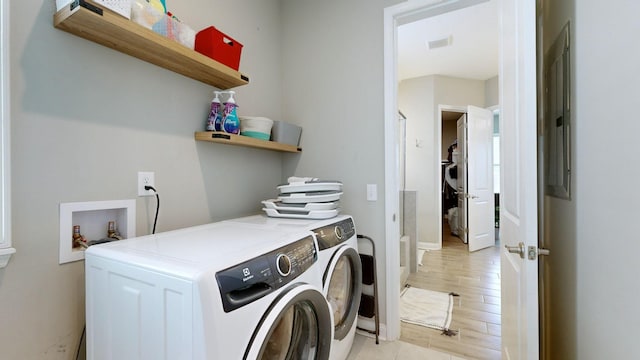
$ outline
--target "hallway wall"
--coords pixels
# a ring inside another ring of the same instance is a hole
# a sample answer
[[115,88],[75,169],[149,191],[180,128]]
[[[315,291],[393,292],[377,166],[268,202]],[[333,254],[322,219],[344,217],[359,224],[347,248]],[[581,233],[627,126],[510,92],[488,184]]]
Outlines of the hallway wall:
[[640,78],[640,49],[637,45],[637,36],[640,32],[640,23],[637,17],[640,12],[640,3],[632,1],[601,2],[575,1],[575,81],[572,86],[575,90],[575,162],[576,240],[577,275],[576,298],[577,359],[640,359],[640,349],[633,335],[640,334],[640,309],[637,305],[640,286],[637,276],[640,245],[634,226],[640,217],[640,211],[636,203],[637,193],[625,191],[621,184],[640,178],[640,167],[636,166],[638,150],[637,146],[640,123],[633,115],[612,116],[611,106],[624,107],[636,105],[640,96],[640,91],[635,80]]
[[635,201],[638,197],[634,192],[624,191],[623,183],[640,178],[640,167],[631,165],[637,163],[637,137],[640,132],[640,124],[635,117],[626,114],[614,115],[611,110],[636,104],[640,95],[640,91],[633,80],[640,78],[640,49],[636,46],[640,25],[637,19],[640,7],[638,2],[590,2],[544,0],[544,42],[547,49],[566,21],[571,20],[571,85],[572,93],[571,112],[572,165],[571,200],[545,198],[545,237],[552,254],[546,262],[550,280],[550,358],[563,360],[630,359],[640,358],[640,350],[634,337],[640,332],[640,309],[637,304],[640,287],[637,277],[640,245],[633,225],[640,219],[640,211]]
[[440,149],[438,144],[441,133],[436,131],[436,122],[438,118],[438,105],[462,106],[471,105],[483,107],[485,103],[485,81],[464,79],[435,75],[417,78],[404,80],[400,83],[398,93],[398,101],[399,107],[407,117],[407,147],[406,152],[407,160],[406,189],[416,190],[418,195],[418,241],[438,245],[440,228],[439,216],[440,208]]

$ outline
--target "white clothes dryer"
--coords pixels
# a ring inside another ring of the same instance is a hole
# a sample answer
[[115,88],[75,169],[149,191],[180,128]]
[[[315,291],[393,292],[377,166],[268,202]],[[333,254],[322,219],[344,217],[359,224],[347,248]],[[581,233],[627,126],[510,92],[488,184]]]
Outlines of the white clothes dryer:
[[331,220],[317,223],[318,227],[312,229],[316,236],[319,250],[319,262],[325,269],[323,276],[323,291],[333,313],[334,331],[330,359],[335,360],[345,360],[348,356],[351,349],[356,331],[358,312],[362,290],[362,267],[358,251],[357,238],[355,225],[351,216],[343,216]]
[[87,360],[154,359],[230,359],[329,360],[333,330],[330,310],[321,287],[317,245],[312,234],[308,232],[289,233],[252,226],[242,226],[230,223],[216,223],[93,246],[85,252],[86,281]]
[[331,219],[319,220],[272,218],[262,215],[230,220],[244,224],[257,224],[271,230],[280,231],[285,230],[292,233],[309,230],[315,234],[319,249],[318,262],[322,270],[322,282],[323,292],[332,311],[332,317],[334,332],[331,348],[330,360],[345,360],[350,352],[356,332],[358,312],[362,290],[362,268],[358,250],[358,244],[355,226],[352,216],[346,215],[341,215]]

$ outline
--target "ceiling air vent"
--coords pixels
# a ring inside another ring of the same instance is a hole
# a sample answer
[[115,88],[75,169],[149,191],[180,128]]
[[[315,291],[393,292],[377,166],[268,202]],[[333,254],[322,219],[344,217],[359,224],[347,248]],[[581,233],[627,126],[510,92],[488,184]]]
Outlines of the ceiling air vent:
[[440,39],[429,41],[427,41],[427,46],[429,50],[431,50],[448,46],[450,46],[452,43],[453,38],[450,34],[450,36]]

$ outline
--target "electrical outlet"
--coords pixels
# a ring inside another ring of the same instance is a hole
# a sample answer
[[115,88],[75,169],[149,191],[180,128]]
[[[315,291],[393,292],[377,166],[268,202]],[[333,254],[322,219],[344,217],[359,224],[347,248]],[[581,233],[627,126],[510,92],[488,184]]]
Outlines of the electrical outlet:
[[150,186],[155,187],[154,172],[138,172],[138,183],[137,181],[138,196],[151,196],[156,193],[152,190],[145,190],[144,186]]

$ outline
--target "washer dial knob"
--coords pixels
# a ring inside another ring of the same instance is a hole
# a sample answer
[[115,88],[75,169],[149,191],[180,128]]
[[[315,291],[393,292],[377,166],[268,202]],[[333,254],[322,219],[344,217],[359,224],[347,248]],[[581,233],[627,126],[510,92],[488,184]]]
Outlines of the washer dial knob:
[[277,256],[276,263],[276,267],[280,275],[284,276],[288,276],[291,272],[291,259],[285,254],[280,254]]

